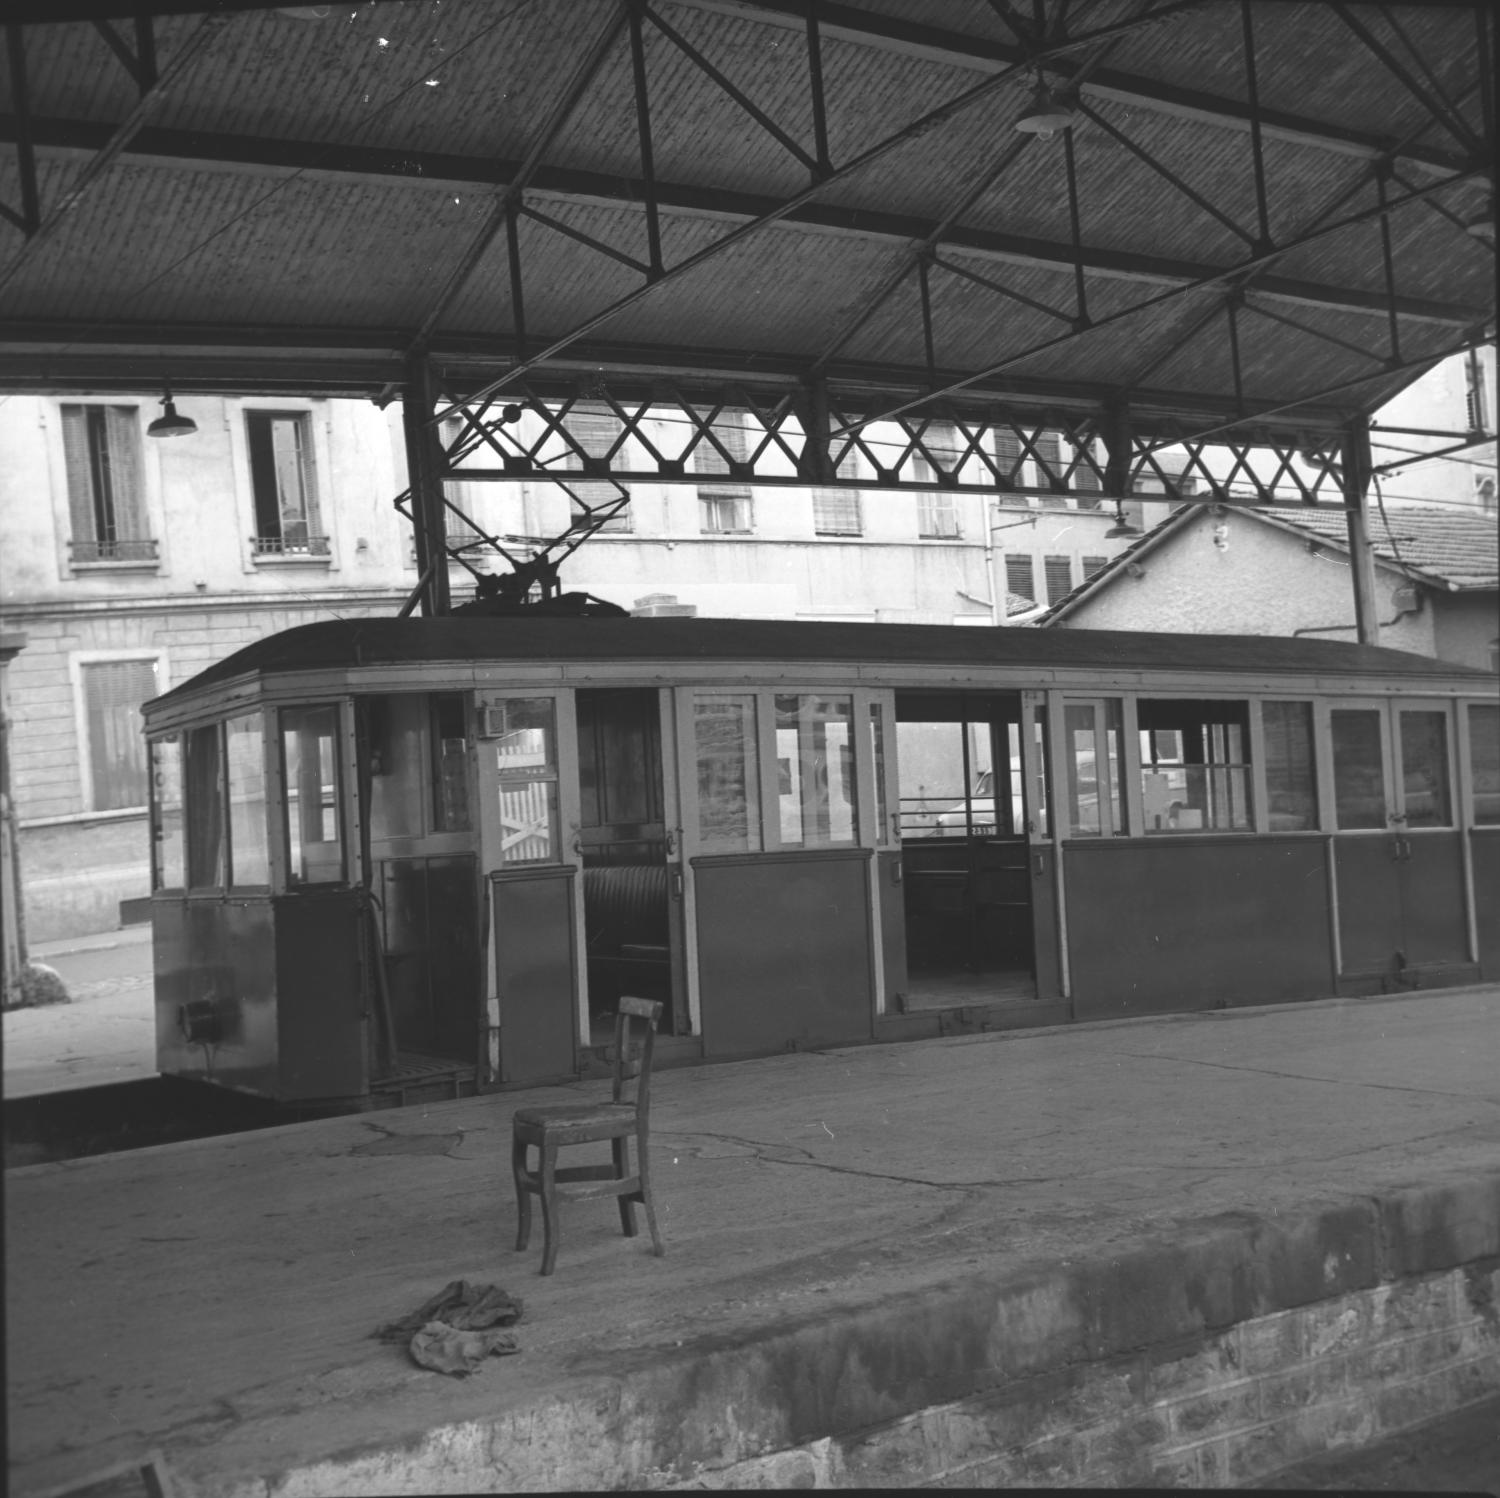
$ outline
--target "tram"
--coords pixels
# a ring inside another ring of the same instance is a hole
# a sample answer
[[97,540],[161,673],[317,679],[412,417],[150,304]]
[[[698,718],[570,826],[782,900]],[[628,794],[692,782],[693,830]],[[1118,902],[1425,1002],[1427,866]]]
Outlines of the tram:
[[1500,979],[1500,710],[1494,676],[1396,651],[1307,639],[681,618],[517,616],[371,619],[314,623],[252,643],[144,707],[152,768],[153,917],[159,1070],[285,1101],[351,1108],[575,1078],[608,1062],[607,1014],[623,992],[662,1000],[665,1062]]

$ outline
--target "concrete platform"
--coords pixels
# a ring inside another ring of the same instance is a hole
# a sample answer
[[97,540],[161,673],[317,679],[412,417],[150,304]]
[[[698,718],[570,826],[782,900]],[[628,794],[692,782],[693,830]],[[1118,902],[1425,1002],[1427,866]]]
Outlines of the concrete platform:
[[[1500,1385],[1500,1348],[1482,1308],[1500,1249],[1500,989],[1491,987],[856,1048],[659,1074],[652,1151],[668,1253],[620,1235],[612,1203],[578,1204],[566,1213],[557,1274],[539,1278],[540,1234],[517,1256],[507,1155],[511,1109],[572,1094],[557,1087],[15,1170],[5,1176],[11,1492],[40,1495],[155,1451],[179,1490],[219,1495],[454,1491],[880,1480],[857,1461],[860,1439],[917,1411],[1051,1377],[1076,1412],[1080,1368],[1119,1369],[1117,1399],[1146,1403],[1145,1368],[1227,1345],[1204,1340],[1314,1302],[1383,1307],[1391,1287],[1469,1265],[1472,1353],[1453,1402]],[[424,1372],[369,1335],[458,1277],[499,1283],[526,1299],[518,1356],[493,1359],[467,1381]],[[1216,1481],[1204,1443],[1178,1480]]]

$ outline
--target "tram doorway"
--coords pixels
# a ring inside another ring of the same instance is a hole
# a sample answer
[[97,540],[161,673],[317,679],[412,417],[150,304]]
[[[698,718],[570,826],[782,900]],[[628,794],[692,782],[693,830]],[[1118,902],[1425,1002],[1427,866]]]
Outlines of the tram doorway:
[[1059,994],[1050,861],[1043,852],[1045,833],[1045,710],[1017,693],[912,693],[897,693],[896,708],[907,979],[903,1003],[907,1011],[1053,997]]
[[663,705],[653,689],[595,689],[578,691],[576,698],[580,803],[579,854],[581,859],[590,1026],[589,1044],[597,1047],[610,1043],[617,1001],[623,994],[663,1002],[662,1034],[683,1034],[687,1028],[680,866],[668,863],[677,834],[667,813],[668,791],[663,771]]
[[1328,708],[1335,821],[1334,849],[1341,984],[1355,988],[1425,985],[1438,976],[1452,982],[1455,970],[1469,964],[1463,841],[1459,827],[1451,709],[1444,701],[1410,701],[1398,704],[1354,699]]

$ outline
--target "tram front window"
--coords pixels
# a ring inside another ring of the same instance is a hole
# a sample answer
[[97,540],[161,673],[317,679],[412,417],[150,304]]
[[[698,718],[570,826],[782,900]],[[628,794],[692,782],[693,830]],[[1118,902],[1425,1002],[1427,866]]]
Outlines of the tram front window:
[[548,698],[512,698],[490,707],[492,721],[498,716],[499,735],[495,745],[499,790],[501,831],[500,863],[504,864],[555,862],[560,855],[558,833],[558,778],[554,703]]
[[222,888],[225,882],[224,793],[224,769],[220,746],[220,727],[216,724],[191,730],[187,735],[185,783],[187,810],[187,882],[190,889]]
[[280,721],[286,808],[288,882],[293,885],[342,882],[344,875],[339,799],[338,746],[338,708],[330,703],[324,706],[282,709]]
[[151,779],[150,783],[154,889],[179,889],[183,887],[185,875],[185,850],[181,738],[174,734],[170,738],[153,740],[150,744]]

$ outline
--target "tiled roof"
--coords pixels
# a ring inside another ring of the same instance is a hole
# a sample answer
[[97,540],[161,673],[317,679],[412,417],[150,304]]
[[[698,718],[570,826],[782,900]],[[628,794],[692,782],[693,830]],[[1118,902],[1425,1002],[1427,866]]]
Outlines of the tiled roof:
[[[1369,518],[1369,534],[1376,555],[1457,589],[1495,589],[1500,582],[1500,536],[1495,515],[1427,507],[1388,506],[1384,512],[1372,507]],[[1331,510],[1260,509],[1256,513],[1341,544],[1347,544],[1346,524],[1342,514]]]

